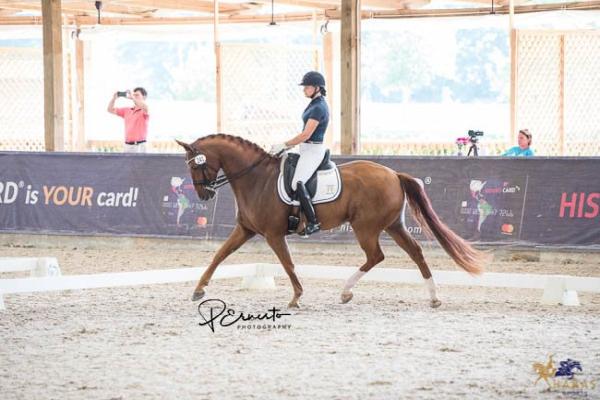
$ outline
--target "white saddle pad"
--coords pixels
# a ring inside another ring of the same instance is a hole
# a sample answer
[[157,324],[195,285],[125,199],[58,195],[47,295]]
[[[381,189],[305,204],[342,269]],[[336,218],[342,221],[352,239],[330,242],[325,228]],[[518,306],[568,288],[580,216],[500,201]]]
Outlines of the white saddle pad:
[[[312,199],[313,204],[317,204],[329,202],[336,200],[339,196],[341,192],[342,186],[341,178],[337,166],[335,168],[317,172],[317,188],[314,196]],[[282,171],[279,175],[277,185],[279,197],[286,204],[296,206],[300,205],[298,201],[290,199],[285,190],[283,174]]]

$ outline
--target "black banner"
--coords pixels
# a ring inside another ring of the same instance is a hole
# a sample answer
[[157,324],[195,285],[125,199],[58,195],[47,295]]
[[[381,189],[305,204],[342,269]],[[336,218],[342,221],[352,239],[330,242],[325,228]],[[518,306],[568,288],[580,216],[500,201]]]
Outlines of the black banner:
[[[183,155],[169,155],[42,153],[0,153],[0,231],[81,234],[109,234],[143,236],[184,236],[211,239],[225,239],[235,224],[236,202],[229,186],[221,188],[211,201],[201,202],[192,187]],[[362,157],[336,157],[337,164],[359,158],[371,160],[420,179],[441,219],[464,238],[478,242],[579,246],[600,245],[600,158],[531,158],[527,159],[432,157]],[[353,241],[352,228],[347,224],[309,239],[321,241]],[[408,217],[408,229],[417,238],[424,239],[419,227]]]

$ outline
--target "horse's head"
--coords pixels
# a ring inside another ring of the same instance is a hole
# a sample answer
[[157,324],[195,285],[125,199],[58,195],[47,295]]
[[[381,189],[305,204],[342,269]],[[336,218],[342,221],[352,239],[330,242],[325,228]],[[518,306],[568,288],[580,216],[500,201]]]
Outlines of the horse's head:
[[215,155],[211,153],[209,149],[201,149],[193,144],[189,144],[176,140],[176,142],[186,150],[186,162],[189,167],[194,187],[198,195],[201,200],[208,200],[215,196],[216,191],[214,187],[216,183],[218,172],[221,168],[219,160]]

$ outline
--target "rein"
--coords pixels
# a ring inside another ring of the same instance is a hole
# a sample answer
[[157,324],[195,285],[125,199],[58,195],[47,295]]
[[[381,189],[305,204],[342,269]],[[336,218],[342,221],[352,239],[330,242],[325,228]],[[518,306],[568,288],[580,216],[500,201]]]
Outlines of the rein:
[[215,191],[219,188],[230,183],[235,180],[243,176],[251,171],[270,155],[266,152],[262,157],[247,167],[229,176],[221,175],[212,180],[208,180],[206,173],[207,169],[211,170],[218,175],[219,170],[209,165],[206,160],[205,156],[196,151],[196,155],[185,162],[189,165],[193,160],[196,164],[191,166],[192,169],[201,169],[203,178],[202,180],[194,180],[192,181],[194,185],[201,185],[210,190]]

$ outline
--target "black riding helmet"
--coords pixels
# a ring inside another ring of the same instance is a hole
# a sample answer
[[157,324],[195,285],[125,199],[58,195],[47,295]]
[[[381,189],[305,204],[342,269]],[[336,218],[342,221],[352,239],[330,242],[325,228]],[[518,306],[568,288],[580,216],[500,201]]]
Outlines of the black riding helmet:
[[316,71],[311,71],[306,73],[303,77],[301,83],[298,85],[303,86],[315,86],[323,88],[325,87],[325,80],[322,74]]

